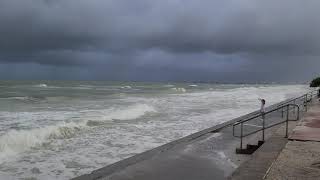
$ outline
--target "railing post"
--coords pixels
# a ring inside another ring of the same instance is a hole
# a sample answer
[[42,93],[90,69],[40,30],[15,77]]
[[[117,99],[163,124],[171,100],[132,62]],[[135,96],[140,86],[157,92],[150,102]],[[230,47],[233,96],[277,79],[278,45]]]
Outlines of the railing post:
[[243,123],[241,123],[241,128],[240,132],[241,130],[240,141],[240,149],[242,149],[243,145]]
[[266,140],[265,139],[265,115],[263,111],[262,114],[262,129],[263,127],[262,132],[262,141]]
[[307,94],[305,94],[305,102],[304,104],[305,108],[306,113],[307,111]]
[[284,115],[284,111],[282,106],[281,111],[281,116],[283,119]]
[[235,136],[235,123],[233,126],[233,136]]
[[[296,104],[296,99],[294,99],[293,104]],[[293,113],[295,114],[296,112],[294,109]],[[294,108],[295,110],[295,107]]]
[[301,119],[300,118],[300,106],[297,106],[297,120]]
[[285,138],[289,137],[288,136],[288,128],[289,114],[289,105],[287,105],[287,110],[286,123],[286,133]]

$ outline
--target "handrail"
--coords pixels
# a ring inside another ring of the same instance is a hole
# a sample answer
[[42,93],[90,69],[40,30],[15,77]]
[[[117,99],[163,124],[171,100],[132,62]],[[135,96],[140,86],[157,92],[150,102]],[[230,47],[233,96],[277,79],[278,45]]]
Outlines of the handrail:
[[[275,111],[284,108],[282,107],[286,107],[286,105],[290,103],[299,99],[304,98],[304,100],[306,100],[304,103],[308,102],[306,97],[310,94],[311,96],[311,100],[313,96],[313,92],[317,91],[318,90],[314,90],[312,91],[311,91],[301,96],[291,99],[288,99],[290,100],[284,102],[277,106],[277,108],[272,109],[264,113],[264,114],[268,114]],[[256,115],[243,120],[240,120],[233,125],[241,124],[239,123],[247,121],[260,117],[261,115],[261,113],[260,113]],[[295,102],[294,104],[296,105]]]
[[284,103],[280,103],[282,104],[280,105],[289,103],[294,102],[299,99],[304,98],[304,100],[307,100],[308,95],[310,94],[312,99],[313,95],[313,92],[317,92],[318,90],[319,89],[314,89],[316,90],[313,90],[307,93],[295,98],[289,99],[288,100],[283,102]]
[[[236,137],[240,137],[242,136],[236,136],[234,132],[235,126],[236,126],[257,118],[266,115],[283,108],[286,107],[293,106],[297,108],[298,110],[298,112],[297,117],[295,121],[298,120],[300,115],[299,114],[300,109],[299,105],[295,104],[285,104],[287,105],[283,105],[279,107],[268,111],[264,113],[260,113],[260,114],[254,116],[247,119],[242,120],[237,122],[233,124],[233,136]],[[243,135],[242,137],[248,137],[246,136],[256,133],[254,132],[255,133],[250,133],[247,135]],[[260,130],[255,131],[258,132],[262,130],[264,129],[262,129]],[[269,127],[267,128],[263,128],[266,129],[271,128]],[[284,120],[282,123],[285,122]]]
[[[287,104],[293,102],[295,104],[297,103],[295,102],[299,99],[303,98],[304,101],[303,102],[304,108],[305,106],[305,111],[307,111],[307,108],[306,103],[312,100],[314,94],[312,93],[316,92],[315,96],[316,95],[318,94],[318,89],[314,89],[316,90],[313,90],[301,96],[294,98],[288,100],[281,103],[280,105]],[[282,119],[284,116],[284,111],[282,108],[281,113]],[[310,95],[310,99],[308,99],[308,95]],[[279,108],[279,105],[278,106]]]
[[[315,89],[301,96],[295,98],[289,99],[289,100],[277,105],[274,109],[273,105],[268,107],[273,109],[266,112],[257,114],[251,117],[241,120],[238,121],[233,124],[233,136],[236,137],[240,138],[240,149],[242,149],[243,139],[243,138],[256,133],[260,131],[262,131],[262,141],[264,141],[265,129],[268,129],[277,125],[284,123],[286,123],[286,133],[285,137],[288,137],[288,122],[290,121],[294,121],[299,120],[300,116],[300,106],[295,102],[298,100],[303,100],[302,104],[305,108],[306,112],[307,110],[307,103],[311,101],[315,92],[319,89]],[[266,127],[265,126],[265,115],[269,114],[280,109],[282,110],[282,118],[283,116],[283,110],[285,107],[287,112],[286,115],[286,120],[279,122],[273,124]],[[258,118],[258,117],[262,117],[262,126],[261,128],[256,130],[249,133],[243,134],[243,127],[244,123],[252,120]],[[289,111],[293,109],[289,109],[292,105],[294,110],[295,109],[297,109],[297,116],[296,120],[290,120],[289,117]],[[235,135],[235,127],[237,126],[240,125],[240,135]],[[308,99],[309,97],[310,95],[310,99]]]
[[283,108],[289,105],[296,106],[294,107],[299,107],[298,105],[294,104],[284,104],[286,105],[279,106],[279,107],[268,111],[264,113],[259,113],[259,114],[254,116],[247,119],[241,120],[233,124],[235,125],[232,126],[235,126],[241,123],[243,123],[259,117],[263,115],[269,114],[273,112]]
[[[239,122],[235,123],[233,126],[233,136],[236,137],[240,138],[240,149],[242,149],[243,145],[243,138],[256,133],[260,131],[262,131],[262,141],[264,141],[265,137],[265,129],[268,129],[277,125],[284,123],[286,123],[286,133],[285,137],[288,137],[288,131],[289,113],[289,108],[290,106],[294,106],[297,107],[298,110],[297,120],[299,119],[300,107],[299,105],[293,104],[287,104],[275,109],[271,110],[266,113],[262,113],[246,120]],[[286,107],[287,111],[287,116],[286,120],[273,124],[269,126],[265,127],[265,120],[264,116],[279,109],[284,108],[282,107]],[[261,116],[262,118],[262,125],[261,129],[256,130],[252,132],[245,134],[243,134],[243,127],[244,123]],[[237,136],[234,134],[235,130],[235,126],[239,125],[239,124],[241,125],[240,134],[240,136]]]

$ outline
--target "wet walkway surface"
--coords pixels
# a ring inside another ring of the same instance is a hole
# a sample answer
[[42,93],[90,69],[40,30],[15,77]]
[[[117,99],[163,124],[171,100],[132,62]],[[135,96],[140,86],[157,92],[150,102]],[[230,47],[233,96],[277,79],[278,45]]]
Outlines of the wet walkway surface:
[[319,101],[317,102],[315,102],[304,118],[303,118],[297,126],[293,131],[292,135],[288,138],[292,140],[312,141],[320,141],[320,105]]
[[316,100],[310,109],[294,130],[291,136],[290,135],[290,140],[287,144],[271,167],[266,175],[266,179],[271,180],[279,180],[283,179],[290,180],[303,180],[307,179],[314,180],[320,179],[320,126],[319,128],[320,120],[320,102]]
[[[239,120],[246,117],[250,117],[259,112],[254,112],[247,115],[194,134],[151,150],[116,163],[94,171],[90,174],[85,175],[75,178],[77,180],[88,180],[92,179],[109,180],[176,180],[180,179],[187,180],[227,179],[242,163],[252,159],[253,155],[240,155],[235,153],[235,149],[239,146],[239,139],[232,136],[232,124]],[[281,112],[277,111],[266,116],[266,123],[282,121]],[[261,140],[261,133],[257,133],[245,139],[243,144],[257,144],[258,140]],[[269,139],[280,127],[276,126],[267,130],[265,136]],[[254,123],[246,128],[254,130],[261,123],[261,119],[257,119]],[[280,133],[283,139],[285,132],[283,129]],[[280,146],[284,147],[286,141]]]

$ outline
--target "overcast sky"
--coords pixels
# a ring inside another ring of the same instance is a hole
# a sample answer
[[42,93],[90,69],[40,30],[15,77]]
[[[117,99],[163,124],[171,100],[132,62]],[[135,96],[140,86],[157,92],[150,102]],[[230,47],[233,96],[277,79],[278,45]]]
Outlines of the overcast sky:
[[261,1],[253,0],[0,0],[0,79],[64,79],[87,80],[130,80],[153,81],[207,81],[230,82],[302,82],[307,81],[320,74],[320,0],[265,0]]

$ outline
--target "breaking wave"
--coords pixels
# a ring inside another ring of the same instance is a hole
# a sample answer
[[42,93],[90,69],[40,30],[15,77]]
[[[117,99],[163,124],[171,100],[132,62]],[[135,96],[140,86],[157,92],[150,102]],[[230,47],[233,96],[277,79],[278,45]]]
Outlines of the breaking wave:
[[122,86],[121,89],[132,89],[132,87],[130,86]]
[[[39,147],[46,143],[50,143],[53,139],[65,139],[74,137],[78,133],[83,129],[92,126],[96,126],[103,125],[103,122],[107,120],[125,120],[136,119],[148,113],[157,111],[153,107],[146,104],[137,104],[121,109],[111,108],[107,110],[96,112],[98,111],[87,111],[84,117],[92,120],[84,120],[79,122],[61,123],[56,125],[39,128],[28,130],[12,130],[0,137],[0,160],[8,156],[23,152],[34,147]],[[93,119],[90,115],[90,113],[98,114]]]
[[40,87],[44,88],[48,87],[47,84],[37,84],[39,85],[35,85],[35,87]]
[[162,86],[165,87],[169,87],[167,88],[174,87],[175,87],[175,85],[169,84]]
[[2,99],[15,100],[19,101],[28,102],[36,102],[46,100],[46,97],[34,96],[20,96],[22,97],[17,96],[19,97],[15,97],[1,98]]
[[115,120],[113,119],[122,120],[126,120],[135,119],[140,117],[144,115],[149,112],[156,112],[156,111],[153,107],[146,104],[137,104],[128,107],[124,109],[115,109],[111,110],[114,112],[110,113],[103,118],[106,120]]
[[[131,120],[136,119],[148,113],[152,113],[157,112],[152,106],[145,104],[138,104],[123,108],[114,108],[108,109],[104,111],[98,112],[100,113],[99,115],[95,117],[91,117],[89,121],[87,121],[87,125],[89,126],[96,125],[100,125],[103,121],[122,120]],[[95,114],[99,114],[98,113],[94,111],[93,113]]]
[[53,139],[59,139],[70,138],[74,136],[83,126],[82,124],[70,123],[64,123],[54,126],[49,126],[41,128],[38,128],[30,130],[12,130],[8,132],[4,135],[0,137],[0,160],[8,156],[16,154],[27,150],[34,147],[40,146],[47,142]]
[[177,92],[180,92],[185,93],[186,91],[186,89],[184,88],[170,88],[173,90]]

